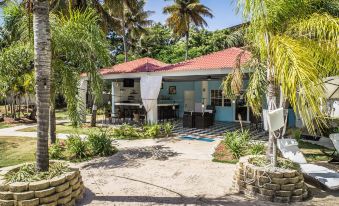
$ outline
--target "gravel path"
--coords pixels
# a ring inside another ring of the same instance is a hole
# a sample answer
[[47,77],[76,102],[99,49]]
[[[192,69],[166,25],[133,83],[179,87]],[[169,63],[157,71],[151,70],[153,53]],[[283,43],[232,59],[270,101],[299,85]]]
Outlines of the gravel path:
[[[89,162],[77,164],[81,169],[82,174],[85,186],[87,187],[85,196],[80,205],[173,205],[266,205],[282,205],[248,199],[241,195],[231,193],[230,190],[235,165],[229,164],[216,163],[211,161],[213,149],[218,143],[218,141],[210,143],[206,142],[171,139],[165,139],[160,141],[152,140],[122,141],[118,141],[120,152],[111,157],[96,159]],[[312,192],[315,196],[313,199],[296,205],[338,205],[338,192],[329,193],[313,188]]]

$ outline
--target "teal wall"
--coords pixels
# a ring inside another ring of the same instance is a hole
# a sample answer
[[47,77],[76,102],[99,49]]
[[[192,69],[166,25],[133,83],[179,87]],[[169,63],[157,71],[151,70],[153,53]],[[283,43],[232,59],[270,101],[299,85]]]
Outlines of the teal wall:
[[[216,113],[215,120],[218,121],[234,121],[234,109],[232,106],[226,107],[217,106],[216,109]],[[209,81],[208,84],[209,96],[211,92],[211,90],[215,90],[222,89],[221,86],[221,81]],[[210,95],[208,100],[209,104],[211,104]]]

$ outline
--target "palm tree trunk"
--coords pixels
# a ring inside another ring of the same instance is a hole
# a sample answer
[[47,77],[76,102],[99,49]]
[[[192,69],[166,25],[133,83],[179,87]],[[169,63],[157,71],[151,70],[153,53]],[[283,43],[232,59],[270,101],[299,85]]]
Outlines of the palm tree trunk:
[[122,21],[122,33],[123,37],[122,38],[123,40],[124,54],[125,59],[124,59],[126,63],[128,60],[128,54],[127,41],[126,28],[125,30],[126,25],[125,24],[125,20],[124,15],[126,14],[123,14]]
[[91,127],[96,127],[97,112],[96,100],[94,99],[92,108],[91,123]]
[[51,43],[49,17],[49,1],[45,0],[33,0],[33,21],[34,43],[34,61],[36,80],[36,95],[37,117],[37,140],[36,163],[36,167],[37,171],[48,171],[49,167],[48,142],[49,116],[50,94],[50,80],[51,58]]
[[49,127],[50,131],[50,138],[51,144],[54,144],[56,141],[56,123],[55,110],[55,106],[54,104],[56,103],[51,103],[50,112],[50,120],[49,125],[50,123]]
[[5,99],[5,115],[7,118],[8,113],[7,104],[7,96]]
[[[272,165],[275,166],[277,165],[277,138],[276,140],[274,131],[270,131],[269,129],[269,138],[268,147],[266,155],[267,155],[267,159],[271,161]],[[269,75],[268,96],[268,101],[267,99],[268,105],[268,111],[276,109],[276,90],[274,82],[271,75]]]
[[185,51],[186,49],[185,54],[185,60],[189,59],[188,58],[189,43],[189,28],[188,26],[188,31],[187,31],[185,36],[186,38],[186,46]]

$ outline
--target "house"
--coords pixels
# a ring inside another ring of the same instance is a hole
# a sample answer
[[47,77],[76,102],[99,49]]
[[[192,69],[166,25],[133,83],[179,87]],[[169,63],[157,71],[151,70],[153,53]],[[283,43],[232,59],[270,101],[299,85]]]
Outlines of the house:
[[[239,114],[243,121],[250,122],[252,114],[244,99],[240,97],[236,100],[227,99],[222,92],[222,82],[226,75],[232,72],[238,63],[243,64],[251,58],[251,53],[240,48],[233,47],[189,60],[175,64],[169,65],[151,58],[143,58],[101,69],[100,73],[103,79],[107,81],[111,84],[111,90],[110,94],[111,100],[107,102],[111,105],[112,113],[120,112],[124,108],[131,113],[143,107],[147,110],[148,120],[155,122],[159,119],[167,117],[171,115],[182,118],[184,113],[194,111],[201,112],[211,108],[215,108],[215,113],[214,117],[216,121],[239,121]],[[81,95],[84,102],[86,101],[87,78],[83,77],[81,83]],[[244,75],[244,88],[248,80],[248,75]],[[144,97],[153,92],[156,97],[148,98]],[[148,102],[153,102],[150,107]]]

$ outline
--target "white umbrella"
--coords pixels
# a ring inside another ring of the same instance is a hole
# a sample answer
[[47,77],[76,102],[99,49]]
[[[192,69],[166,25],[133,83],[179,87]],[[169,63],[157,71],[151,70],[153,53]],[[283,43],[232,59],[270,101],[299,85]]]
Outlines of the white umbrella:
[[329,99],[339,99],[339,76],[334,76],[332,77],[328,77],[324,80],[324,84],[326,92],[326,98]]

